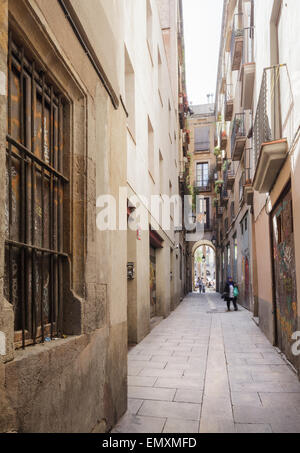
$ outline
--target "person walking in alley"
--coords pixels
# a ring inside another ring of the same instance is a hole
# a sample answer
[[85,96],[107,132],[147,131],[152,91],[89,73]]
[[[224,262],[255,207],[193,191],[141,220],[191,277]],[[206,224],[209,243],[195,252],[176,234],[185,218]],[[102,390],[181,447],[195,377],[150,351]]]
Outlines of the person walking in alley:
[[199,290],[200,295],[202,293],[203,285],[202,279],[199,277],[198,276],[197,287]]
[[227,303],[228,311],[230,311],[231,303],[233,303],[235,311],[238,311],[237,301],[238,293],[238,288],[231,277],[230,277],[227,282],[225,286],[225,290],[223,296],[224,299]]

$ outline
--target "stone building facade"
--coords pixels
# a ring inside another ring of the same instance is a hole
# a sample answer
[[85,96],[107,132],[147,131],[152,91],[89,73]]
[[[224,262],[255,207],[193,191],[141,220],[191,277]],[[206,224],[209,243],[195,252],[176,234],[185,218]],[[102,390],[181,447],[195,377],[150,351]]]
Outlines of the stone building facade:
[[[126,211],[117,216],[118,223],[126,227],[101,232],[96,223],[102,205],[97,198],[107,194],[119,201],[121,187],[126,188],[125,205],[132,191],[141,194],[159,193],[157,176],[160,146],[169,180],[164,179],[167,192],[178,193],[179,163],[182,141],[178,118],[178,91],[172,91],[157,2],[148,0],[110,2],[99,0],[84,2],[77,0],[3,0],[0,5],[0,116],[1,178],[0,229],[0,432],[105,432],[111,429],[127,409],[127,346],[132,317],[127,265],[135,252],[140,259],[137,267],[138,301],[142,320],[133,340],[138,341],[149,332],[149,276],[150,244],[149,231],[141,233],[136,248],[137,232],[133,242],[127,229]],[[166,316],[179,301],[184,285],[177,287],[180,245],[171,226],[169,232],[159,231],[154,236],[158,244],[161,238],[166,245],[160,258],[166,273],[158,277],[170,282],[165,293],[159,296],[163,302],[160,313]],[[177,2],[170,2],[174,17],[170,27],[174,41],[181,10]],[[179,55],[175,52],[169,65],[175,65]]]
[[[189,186],[194,202],[194,210],[197,211],[196,200],[196,196],[201,197],[201,204],[198,208],[204,216],[202,220],[203,226],[203,230],[200,237],[195,241],[188,242],[190,258],[189,262],[191,270],[190,289],[194,290],[199,272],[195,268],[195,252],[202,246],[211,248],[213,254],[215,254],[214,248],[216,220],[214,205],[216,196],[217,170],[217,160],[214,152],[216,143],[215,116],[215,104],[206,104],[204,105],[191,105],[188,125],[190,136],[189,159]],[[202,278],[206,282],[207,277],[204,268],[206,269],[206,262],[202,267]],[[205,256],[207,250],[203,250]],[[209,278],[214,279],[213,274]]]
[[279,347],[293,365],[299,370],[299,359],[292,352],[292,346],[299,327],[299,301],[297,295],[300,275],[299,254],[298,164],[299,146],[299,60],[296,56],[299,48],[295,22],[300,8],[296,1],[269,0],[262,2],[254,0],[225,0],[224,7],[216,105],[218,126],[221,133],[225,131],[228,139],[222,148],[222,158],[228,162],[229,172],[223,186],[231,187],[228,197],[219,200],[218,254],[219,258],[221,288],[230,273],[240,285],[240,302],[252,311],[262,330],[273,344]]

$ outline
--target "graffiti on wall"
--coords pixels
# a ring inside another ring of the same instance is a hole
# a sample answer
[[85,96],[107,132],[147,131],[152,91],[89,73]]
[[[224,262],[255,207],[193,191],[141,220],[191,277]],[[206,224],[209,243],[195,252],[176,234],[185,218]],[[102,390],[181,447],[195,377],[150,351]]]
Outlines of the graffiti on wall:
[[289,191],[283,198],[273,215],[273,251],[275,296],[276,308],[276,319],[277,341],[279,347],[293,363],[294,356],[291,354],[292,336],[297,329],[297,289],[296,284],[295,261],[294,236],[293,226],[292,203],[291,191]]

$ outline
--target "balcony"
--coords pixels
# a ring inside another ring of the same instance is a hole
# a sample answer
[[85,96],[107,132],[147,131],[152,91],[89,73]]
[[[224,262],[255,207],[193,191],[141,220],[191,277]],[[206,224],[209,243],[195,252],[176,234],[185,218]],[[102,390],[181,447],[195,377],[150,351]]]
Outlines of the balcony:
[[235,14],[234,18],[232,34],[231,39],[231,55],[232,71],[239,70],[241,65],[243,55],[244,41],[243,15],[244,14]]
[[243,171],[240,183],[240,199],[241,203],[245,203],[249,206],[252,206],[253,204],[254,191],[252,183],[251,170],[252,169],[248,168]]
[[231,121],[232,119],[234,106],[233,91],[233,85],[227,85],[227,87],[225,95],[225,121]]
[[242,107],[246,110],[251,110],[253,103],[253,97],[255,77],[256,70],[256,66],[254,62],[253,50],[253,46],[254,28],[250,27],[245,29],[245,38],[243,54],[243,58],[241,76],[242,86],[241,103]]
[[229,169],[228,171],[227,180],[227,186],[228,190],[232,190],[234,186],[235,182],[235,173],[233,169]]
[[247,138],[245,123],[245,113],[235,114],[235,119],[233,124],[231,140],[231,157],[233,161],[240,161],[243,154]]
[[235,171],[230,168],[231,164],[231,162],[227,160],[226,160],[223,167],[223,172],[224,186],[224,190],[226,190],[226,194],[228,190],[232,190],[234,185],[235,180],[235,176],[234,172]]
[[228,204],[229,198],[228,192],[226,188],[227,187],[224,187],[221,192],[220,203],[221,207],[222,207],[226,208]]
[[203,182],[196,183],[194,187],[195,191],[197,194],[204,193],[210,193],[212,190],[212,183],[209,181],[201,181]]
[[216,212],[217,219],[218,217],[219,219],[222,218],[225,210],[224,207],[217,207]]
[[226,131],[222,130],[220,134],[220,139],[221,149],[226,150],[228,141],[228,139]]
[[[292,119],[293,99],[287,65],[281,65],[265,69],[264,72],[253,132],[254,137],[255,157],[256,169],[253,184],[253,188],[261,194],[270,193],[275,183],[279,173],[286,159],[288,151],[288,140],[284,137],[283,124],[287,134],[290,129]],[[283,113],[287,115],[282,118]]]

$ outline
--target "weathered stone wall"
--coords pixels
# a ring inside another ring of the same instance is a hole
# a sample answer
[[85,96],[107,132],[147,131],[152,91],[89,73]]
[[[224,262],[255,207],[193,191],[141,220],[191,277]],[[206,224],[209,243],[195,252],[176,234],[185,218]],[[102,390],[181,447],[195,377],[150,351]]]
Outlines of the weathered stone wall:
[[[99,195],[109,193],[116,196],[120,185],[126,186],[126,116],[122,109],[115,110],[108,94],[80,45],[58,2],[50,2],[43,0],[10,0],[9,7],[11,24],[31,47],[69,100],[69,107],[66,115],[67,129],[65,158],[68,163],[70,184],[66,199],[69,220],[66,226],[66,239],[71,259],[65,271],[64,330],[68,338],[28,348],[24,351],[13,351],[13,312],[10,304],[0,296],[0,330],[6,334],[7,353],[0,363],[0,432],[104,432],[109,430],[126,411],[127,403],[127,337],[126,266],[127,257],[126,232],[99,232],[96,227],[96,200]],[[104,41],[95,31],[99,29],[99,18],[95,17],[93,8],[81,2],[71,2],[78,17],[83,19],[86,35],[105,64],[106,75],[116,90],[121,82],[115,79],[122,76],[115,68],[120,64],[106,65],[112,59],[106,42],[114,42],[118,48],[113,54],[118,61],[123,43],[121,39],[115,39],[116,30],[112,30],[107,15],[121,16],[120,12],[109,9],[122,8],[122,3],[110,6],[104,14],[100,0],[98,14],[105,23],[107,33]],[[5,94],[0,93],[0,183],[2,187],[0,194],[0,286],[2,295],[4,259],[3,235],[5,198],[6,100]],[[0,0],[1,33],[0,38],[0,72],[7,73],[7,38],[8,2]],[[89,30],[85,21],[91,24]]]

